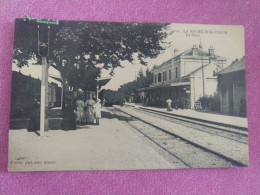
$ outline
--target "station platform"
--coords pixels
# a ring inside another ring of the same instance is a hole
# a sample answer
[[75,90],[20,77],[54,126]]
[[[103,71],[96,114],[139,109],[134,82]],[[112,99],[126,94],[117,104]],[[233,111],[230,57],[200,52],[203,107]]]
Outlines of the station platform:
[[232,116],[220,114],[211,113],[199,111],[197,111],[189,109],[174,109],[171,111],[167,111],[167,108],[160,108],[144,106],[140,104],[128,103],[127,103],[124,105],[130,106],[137,107],[135,108],[140,108],[157,111],[162,112],[168,114],[173,114],[179,116],[188,117],[194,119],[202,120],[211,122],[215,123],[219,123],[228,125],[236,127],[239,127],[247,129],[248,127],[248,122],[247,118]]
[[135,130],[130,128],[124,121],[117,118],[105,108],[102,109],[102,119],[100,119],[100,125],[79,125],[76,130],[71,130],[65,131],[60,129],[45,132],[44,136],[40,137],[38,132],[28,132],[27,129],[21,129],[18,131],[9,131],[9,171],[26,171],[83,170],[126,170],[149,169],[168,169],[181,168],[166,160],[148,144],[144,142],[144,138],[140,137]]

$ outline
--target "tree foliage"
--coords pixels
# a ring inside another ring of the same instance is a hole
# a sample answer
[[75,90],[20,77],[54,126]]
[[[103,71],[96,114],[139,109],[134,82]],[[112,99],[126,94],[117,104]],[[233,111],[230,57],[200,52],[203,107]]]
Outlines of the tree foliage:
[[129,82],[123,85],[122,84],[118,90],[118,91],[122,93],[128,98],[132,96],[137,97],[138,95],[138,90],[142,88],[149,87],[150,83],[151,85],[153,80],[153,75],[152,71],[153,69],[150,71],[147,67],[146,71],[145,76],[142,69],[140,69],[137,79],[131,82]]
[[[99,74],[101,68],[110,69],[112,74],[115,67],[120,67],[122,61],[126,61],[133,62],[133,54],[137,53],[138,59],[141,64],[146,65],[146,58],[154,58],[165,50],[165,44],[163,44],[167,35],[167,28],[168,24],[158,23],[127,23],[105,22],[88,22],[66,21],[60,21],[58,26],[50,26],[49,46],[50,50],[47,59],[49,64],[55,68],[60,72],[63,79],[68,81],[74,85],[84,87],[91,85],[94,80]],[[38,30],[37,26],[40,26],[40,41],[47,40],[48,29],[46,24],[38,24],[33,21],[26,21],[17,18],[15,27],[14,58],[18,61],[17,66],[22,67],[28,65],[28,60],[35,59],[41,64],[41,59],[38,53],[37,34]],[[97,67],[98,64],[102,66]]]

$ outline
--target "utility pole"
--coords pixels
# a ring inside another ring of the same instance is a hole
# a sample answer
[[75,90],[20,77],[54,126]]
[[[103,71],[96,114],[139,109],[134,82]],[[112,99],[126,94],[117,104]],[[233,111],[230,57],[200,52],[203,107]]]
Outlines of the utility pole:
[[203,55],[201,59],[202,61],[202,81],[203,93],[203,97],[205,97],[205,89],[204,76],[204,70],[203,59]]
[[[44,136],[44,132],[48,130],[49,126],[48,121],[48,110],[49,108],[48,103],[49,105],[48,96],[48,73],[49,65],[47,61],[47,56],[49,55],[50,31],[50,25],[47,26],[47,40],[43,41],[40,40],[40,25],[38,25],[38,53],[40,57],[41,55],[42,61],[42,71],[41,88],[41,92],[40,111],[40,136]],[[27,15],[26,16],[29,21],[36,21],[37,23],[50,24],[58,25],[58,20],[48,19],[36,19],[32,18]],[[44,27],[46,27],[45,24]]]
[[[201,56],[201,60],[202,66],[201,71],[202,69],[202,81],[203,93],[203,97],[205,97],[205,86],[204,71],[204,66],[203,59],[204,61],[203,56],[202,54]],[[199,49],[203,50],[202,49],[202,45],[201,40],[200,38]]]
[[48,129],[48,118],[47,114],[48,110],[48,72],[49,66],[47,62],[47,57],[49,54],[49,40],[50,30],[50,26],[48,26],[47,41],[45,42],[41,42],[40,37],[40,27],[38,24],[38,54],[41,56],[42,60],[42,70],[41,89],[41,99],[40,103],[41,107],[40,114],[40,136],[44,136],[44,131],[47,131]]
[[42,72],[41,89],[41,101],[40,106],[41,104],[40,121],[40,135],[43,136],[44,136],[44,131],[47,131],[48,129],[48,118],[47,114],[48,108],[48,72],[49,66],[48,66],[46,57],[42,57]]

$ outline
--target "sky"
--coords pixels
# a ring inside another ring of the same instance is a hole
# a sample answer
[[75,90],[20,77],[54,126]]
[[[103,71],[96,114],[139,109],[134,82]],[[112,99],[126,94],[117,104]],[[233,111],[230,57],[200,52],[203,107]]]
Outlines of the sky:
[[[173,32],[166,40],[167,42],[171,42],[170,46],[165,51],[165,52],[159,55],[154,59],[147,59],[147,66],[144,66],[139,63],[135,56],[133,64],[124,60],[121,64],[124,68],[119,67],[115,69],[115,73],[111,80],[107,85],[102,88],[106,89],[117,90],[121,85],[132,81],[136,79],[136,74],[137,76],[139,71],[142,67],[144,73],[147,68],[151,69],[155,65],[159,65],[173,57],[173,52],[175,48],[179,50],[179,53],[191,48],[194,44],[198,46],[201,42],[202,46],[202,50],[207,51],[210,46],[214,47],[216,55],[227,58],[227,62],[226,66],[230,65],[232,61],[237,58],[239,59],[245,55],[245,51],[244,32],[243,26],[225,25],[212,25],[190,24],[170,24],[168,30]],[[20,69],[13,64],[13,71],[19,71],[26,75],[31,75],[32,77],[41,79],[41,66],[37,65],[32,65],[33,62],[29,62],[29,67],[24,67]],[[60,75],[58,71],[51,67],[49,68],[49,74],[58,76]],[[101,77],[105,77],[109,76],[109,71],[102,70]],[[59,83],[53,79],[49,78],[49,82],[54,82]]]
[[[237,58],[242,58],[245,54],[244,35],[244,31],[243,26],[223,25],[214,25],[174,24],[170,24],[169,29],[175,32],[166,39],[171,42],[170,46],[164,53],[159,55],[156,59],[147,59],[148,65],[144,66],[136,62],[133,64],[126,62],[121,63],[126,67],[124,68],[116,68],[114,77],[111,80],[104,88],[107,89],[117,90],[121,85],[128,82],[133,81],[141,68],[145,71],[147,67],[150,69],[155,65],[159,65],[173,57],[173,52],[175,48],[179,50],[179,53],[191,48],[195,43],[198,47],[201,41],[203,51],[208,51],[209,47],[213,46],[215,50],[215,54],[219,56],[227,58],[227,62],[226,66],[231,64],[232,61]],[[104,75],[108,73],[104,73]]]

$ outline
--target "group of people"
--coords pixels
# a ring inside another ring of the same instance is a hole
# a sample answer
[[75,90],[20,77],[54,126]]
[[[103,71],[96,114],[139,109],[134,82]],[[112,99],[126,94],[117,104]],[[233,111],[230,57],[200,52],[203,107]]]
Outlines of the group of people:
[[63,113],[62,129],[67,130],[75,130],[76,128],[76,124],[92,124],[97,123],[95,124],[99,125],[99,120],[101,117],[101,103],[100,99],[94,100],[92,94],[89,94],[87,100],[84,101],[84,96],[82,95],[77,98],[69,97],[68,98],[63,108]]
[[[101,117],[101,103],[100,99],[94,100],[92,94],[90,94],[85,102],[84,101],[83,94],[82,96],[78,96],[78,98],[74,98],[74,97],[73,93],[69,93],[66,98],[63,105],[63,117],[61,125],[62,130],[75,130],[78,122],[78,124],[92,124],[97,123],[95,124],[99,125],[99,121]],[[28,131],[36,131],[40,129],[40,104],[39,100],[35,98],[32,104],[31,111],[31,115],[30,113],[29,118]]]
[[89,99],[85,101],[84,103],[83,98],[79,98],[76,102],[76,111],[75,109],[76,117],[76,121],[81,124],[88,123],[94,123],[95,119],[97,125],[99,124],[99,120],[101,117],[101,100],[99,99],[98,98],[95,102],[91,93],[89,96]]

